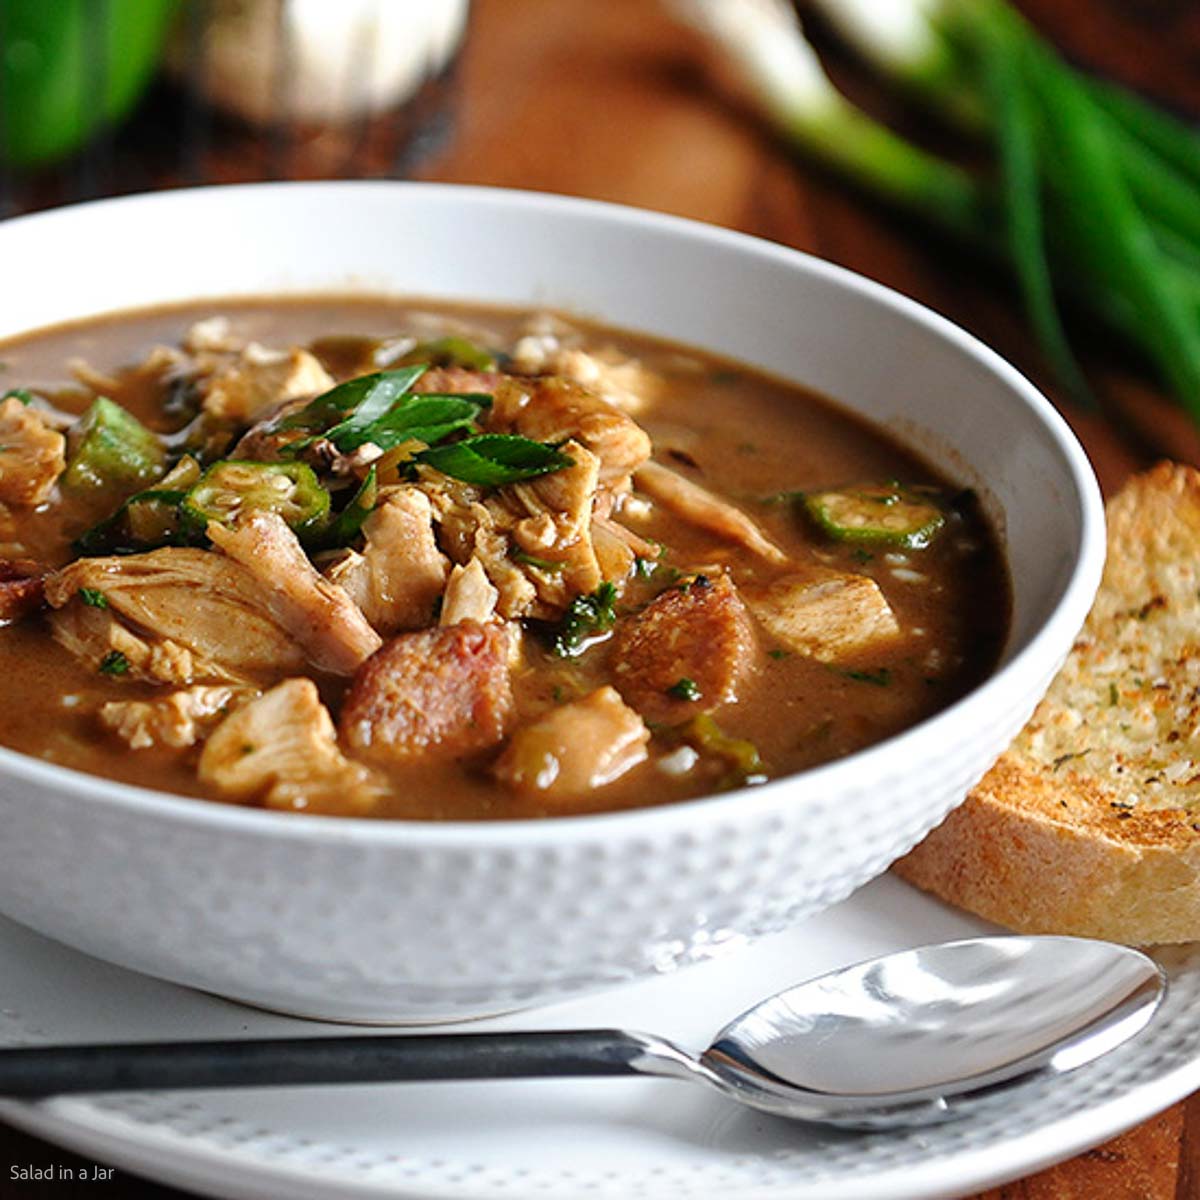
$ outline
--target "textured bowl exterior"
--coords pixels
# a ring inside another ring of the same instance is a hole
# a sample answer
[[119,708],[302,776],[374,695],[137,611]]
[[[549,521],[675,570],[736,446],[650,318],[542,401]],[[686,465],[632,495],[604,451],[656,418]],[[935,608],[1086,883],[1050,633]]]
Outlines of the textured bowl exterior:
[[[1017,374],[963,333],[910,302],[817,260],[720,230],[604,205],[488,190],[388,184],[228,188],[95,204],[0,225],[0,252],[23,303],[0,299],[0,335],[93,312],[202,296],[350,289],[562,307],[720,351],[812,385],[891,428],[982,492],[1002,519],[1014,580],[1014,631],[1000,671],[968,697],[915,729],[844,761],[748,791],[656,809],[553,821],[436,824],[327,819],[243,810],[116,785],[0,750],[0,911],[47,935],[118,964],[281,1011],[355,1021],[450,1021],[525,1006],[671,969],[727,951],[841,900],[907,850],[960,801],[1026,719],[1071,645],[1095,592],[1103,557],[1103,521],[1097,489],[1082,453],[1050,406]],[[25,283],[52,244],[58,257],[91,248],[69,299]],[[202,221],[222,230],[224,254],[186,252],[167,274],[158,269],[179,229]],[[106,258],[130,244],[142,247],[120,275]]]

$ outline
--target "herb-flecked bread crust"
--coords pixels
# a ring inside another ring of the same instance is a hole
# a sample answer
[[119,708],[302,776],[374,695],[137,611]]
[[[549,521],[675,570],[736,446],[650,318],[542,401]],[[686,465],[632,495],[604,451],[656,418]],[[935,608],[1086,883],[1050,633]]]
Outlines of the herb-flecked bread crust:
[[1108,557],[1101,587],[1081,636],[1030,722],[960,808],[895,868],[904,879],[961,907],[1016,930],[1099,937],[1138,945],[1200,940],[1200,471],[1166,462],[1131,480],[1108,504]]

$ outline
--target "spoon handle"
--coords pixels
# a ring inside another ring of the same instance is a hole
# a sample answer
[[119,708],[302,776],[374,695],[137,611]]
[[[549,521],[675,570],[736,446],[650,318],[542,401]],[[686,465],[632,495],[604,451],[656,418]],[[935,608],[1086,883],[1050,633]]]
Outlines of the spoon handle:
[[29,1047],[0,1050],[0,1096],[21,1097],[102,1091],[314,1084],[613,1075],[663,1073],[648,1067],[658,1040],[617,1030],[465,1033],[258,1040]]

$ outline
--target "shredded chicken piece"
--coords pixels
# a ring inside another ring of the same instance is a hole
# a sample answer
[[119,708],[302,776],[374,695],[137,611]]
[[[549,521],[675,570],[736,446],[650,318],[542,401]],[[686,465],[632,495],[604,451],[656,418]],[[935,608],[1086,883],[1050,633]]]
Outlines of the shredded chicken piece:
[[527,562],[521,563],[528,577],[532,579],[542,602],[555,608],[566,607],[576,595],[593,592],[603,579],[592,543],[591,530],[592,509],[599,476],[599,459],[577,442],[568,442],[561,450],[574,461],[571,466],[524,483],[505,488],[502,501],[489,501],[487,506],[495,512],[498,502],[518,516],[513,528],[513,540],[525,554],[556,565],[546,568]]
[[259,695],[258,690],[226,685],[198,685],[149,701],[110,701],[102,706],[99,713],[102,724],[135,750],[159,746],[174,749],[187,749],[203,738],[206,731],[231,709]]
[[495,612],[499,594],[490,582],[480,560],[475,556],[464,566],[455,566],[450,574],[445,590],[439,621],[443,627],[470,620],[483,625],[491,620]]
[[480,394],[492,395],[506,376],[497,371],[482,371],[459,366],[435,366],[426,371],[414,384],[413,391],[419,393]]
[[298,347],[285,351],[269,349],[252,342],[243,349],[234,361],[218,367],[200,381],[204,409],[214,416],[244,424],[255,421],[271,408],[285,402],[313,397],[332,388],[336,382],[312,354]]
[[425,468],[418,468],[418,486],[430,499],[441,546],[455,564],[466,565],[474,556],[479,559],[498,595],[497,611],[504,619],[515,619],[533,613],[538,597],[537,589],[529,577],[510,557],[511,543],[509,532],[515,521],[514,515],[501,504],[484,502],[482,489],[457,481]]
[[578,595],[592,592],[604,578],[592,544],[592,516],[598,490],[599,463],[597,457],[578,442],[569,442],[562,448],[574,465],[530,481],[501,488],[492,494],[419,468],[417,486],[430,498],[441,545],[453,561],[462,566],[477,558],[498,593],[497,611],[505,620],[531,616],[554,617]]
[[246,803],[259,801],[271,808],[344,815],[366,815],[385,793],[385,785],[365,765],[348,760],[338,748],[334,726],[312,680],[297,678],[282,683],[229,715],[208,738],[199,762],[198,779],[224,799]]
[[635,472],[634,479],[636,486],[672,511],[700,527],[737,542],[769,561],[779,563],[788,561],[785,552],[770,541],[753,520],[739,509],[714,495],[705,488],[654,462],[648,462]]
[[244,515],[233,530],[217,522],[210,522],[207,531],[210,540],[231,559],[241,564],[256,580],[270,615],[300,643],[313,665],[334,674],[351,675],[383,642],[344,589],[322,577],[309,561],[292,530],[276,512],[253,512]]
[[26,559],[0,559],[0,626],[10,624],[35,611],[42,605],[44,598],[44,580],[48,571],[37,562]]
[[637,360],[628,358],[614,348],[603,348],[592,353],[575,346],[565,345],[555,333],[526,334],[514,345],[512,353],[512,369],[524,374],[551,375],[561,376],[588,387],[609,403],[631,415],[641,412],[654,397],[661,385],[658,377],[650,373]]
[[188,365],[187,358],[176,348],[161,344],[153,347],[145,357],[137,364],[114,374],[97,369],[85,359],[77,358],[71,359],[68,365],[73,376],[96,395],[112,395],[129,386],[156,382],[184,371]]
[[538,441],[558,443],[574,439],[599,458],[599,482],[609,487],[623,483],[651,454],[651,441],[645,431],[625,413],[586,388],[567,379],[548,377],[530,380],[507,379],[496,391],[493,406],[488,415],[488,427],[497,432],[514,432]]
[[347,694],[339,721],[344,742],[358,757],[382,765],[404,763],[428,757],[461,756],[486,750],[501,740],[513,705],[508,663],[509,649],[507,629],[497,625],[462,621],[454,625],[403,634],[388,643],[361,668]]
[[201,680],[235,682],[274,677],[301,669],[305,657],[285,627],[271,614],[262,587],[248,570],[222,555],[191,548],[166,548],[137,555],[79,559],[45,579],[45,597],[56,612],[51,620],[56,639],[96,670],[113,651],[122,655],[129,665],[123,676],[180,684]]
[[832,571],[814,571],[809,573],[785,576],[763,589],[748,590],[746,598],[753,613],[769,632],[792,651],[824,661],[832,661],[879,643],[889,641],[900,633],[899,623],[877,583],[869,577]]
[[365,545],[360,568],[349,590],[372,627],[385,637],[401,631],[422,628],[431,623],[437,599],[443,594],[450,563],[439,550],[433,532],[433,509],[428,496],[413,486],[401,486],[381,492],[379,503],[364,524]]
[[609,581],[618,582],[628,577],[638,558],[654,563],[661,555],[661,548],[634,533],[620,523],[612,519],[593,516],[591,528],[593,546],[604,578]]
[[37,506],[48,498],[65,466],[65,439],[62,434],[50,428],[38,411],[14,396],[0,403],[0,502],[25,506]]
[[188,648],[170,640],[134,632],[111,611],[101,611],[75,602],[50,615],[51,632],[56,641],[92,670],[125,679],[164,684],[187,685],[197,679],[218,680],[240,678],[225,667],[196,655]]
[[497,778],[520,792],[532,793],[558,807],[569,808],[571,800],[609,784],[646,759],[650,732],[639,715],[625,705],[613,687],[603,686],[582,699],[554,709],[540,719],[518,730],[494,767]]
[[649,721],[673,723],[735,701],[741,684],[755,669],[756,643],[749,614],[728,574],[701,576],[663,592],[638,613],[620,623],[613,642],[611,663],[614,683],[627,701]]
[[183,338],[184,349],[192,355],[213,354],[236,354],[245,347],[245,340],[233,334],[229,318],[219,314],[193,323]]

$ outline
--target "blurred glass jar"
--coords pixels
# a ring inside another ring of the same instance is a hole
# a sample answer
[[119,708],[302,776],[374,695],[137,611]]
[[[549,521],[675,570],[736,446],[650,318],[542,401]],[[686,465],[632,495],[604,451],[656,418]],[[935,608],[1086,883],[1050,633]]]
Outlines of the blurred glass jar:
[[398,175],[415,152],[414,139],[429,137],[431,124],[442,115],[446,96],[431,93],[452,64],[468,23],[468,0],[190,0],[187,19],[178,26],[167,53],[167,71],[187,92],[193,109],[207,107],[226,123],[201,132],[202,150],[214,152],[207,169],[191,170],[192,175],[232,178]]
[[[190,183],[246,181],[276,178],[344,178],[403,175],[445,137],[450,125],[451,71],[468,23],[469,0],[0,0],[0,213],[96,196]],[[157,72],[157,78],[130,119],[124,120]]]

